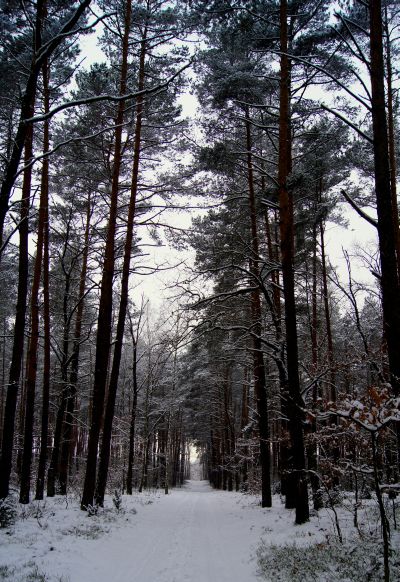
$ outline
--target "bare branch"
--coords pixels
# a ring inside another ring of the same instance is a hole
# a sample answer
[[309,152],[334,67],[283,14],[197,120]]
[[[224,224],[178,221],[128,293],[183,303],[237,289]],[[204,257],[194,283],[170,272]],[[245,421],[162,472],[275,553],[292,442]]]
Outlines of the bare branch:
[[357,213],[360,216],[370,224],[376,228],[378,227],[378,225],[377,220],[371,217],[361,209],[353,199],[345,190],[341,189],[341,193],[344,197],[346,200]]

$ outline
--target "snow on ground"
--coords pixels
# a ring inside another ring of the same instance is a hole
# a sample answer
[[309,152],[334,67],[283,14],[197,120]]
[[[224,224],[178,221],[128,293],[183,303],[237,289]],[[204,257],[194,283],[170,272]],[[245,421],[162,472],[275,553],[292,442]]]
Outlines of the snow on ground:
[[261,538],[272,544],[291,543],[304,544],[320,542],[333,534],[332,515],[328,510],[321,511],[303,526],[294,526],[294,512],[285,510],[278,496],[274,496],[274,506],[270,509],[261,509],[256,497],[239,493],[212,490],[207,481],[188,481],[183,489],[173,489],[168,496],[158,492],[123,496],[122,510],[117,512],[109,496],[105,509],[95,516],[90,517],[79,509],[79,499],[58,497],[41,502],[33,502],[28,506],[22,506],[23,517],[12,528],[0,530],[0,579],[12,582],[26,582],[33,580],[53,582],[254,582],[258,580],[255,552]]

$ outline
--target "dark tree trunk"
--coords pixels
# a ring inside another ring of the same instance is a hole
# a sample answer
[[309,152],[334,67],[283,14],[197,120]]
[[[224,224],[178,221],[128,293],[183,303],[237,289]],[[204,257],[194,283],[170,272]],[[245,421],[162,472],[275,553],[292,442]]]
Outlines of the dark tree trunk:
[[[309,426],[310,430],[310,441],[307,448],[308,466],[311,470],[310,481],[312,489],[314,509],[319,510],[322,506],[322,502],[319,479],[317,475],[318,465],[318,459],[317,444],[315,436],[317,432],[316,412],[319,393],[319,383],[315,381],[312,390],[312,404],[313,414],[311,422]],[[317,224],[313,223],[313,232],[312,279],[311,304],[312,302],[311,315],[311,341],[312,359],[311,368],[314,379],[317,376],[319,363],[318,342],[318,309],[317,286]]]
[[83,252],[79,288],[79,296],[75,322],[74,339],[70,363],[71,369],[69,382],[65,392],[65,416],[63,426],[58,476],[61,495],[66,495],[67,491],[68,473],[74,422],[74,410],[77,388],[79,365],[79,361],[84,305],[89,248],[90,228],[90,221],[92,214],[92,205],[91,196],[89,195],[87,203],[87,210]]
[[[20,490],[20,503],[29,504],[31,462],[33,441],[34,410],[36,370],[36,361],[32,367],[32,352],[30,347],[31,352],[28,356],[28,363],[25,393],[25,405],[24,434]],[[27,219],[29,213],[32,173],[32,166],[30,165],[33,155],[33,127],[31,126],[26,135],[26,140],[24,160],[25,165],[22,194],[23,198],[23,203],[26,208],[25,213]],[[32,321],[32,325],[30,346],[37,345],[38,336],[37,321]],[[39,286],[41,262],[37,265],[39,273],[39,278],[36,277],[36,284]],[[32,303],[31,309],[37,310],[37,299],[34,306]],[[32,103],[32,116],[34,111],[34,103]],[[26,244],[28,241],[28,231],[26,234]],[[40,41],[37,41],[36,46],[40,46]],[[28,227],[28,223],[26,219],[26,227]],[[41,247],[40,254],[42,251],[42,240]],[[36,23],[37,28],[41,27]]]
[[384,78],[382,11],[380,0],[370,0],[370,67],[371,81],[374,158],[375,184],[377,206],[379,246],[382,277],[381,281],[384,330],[387,344],[391,382],[395,396],[400,395],[400,291],[396,252],[396,235],[394,222],[390,174],[388,132],[385,97]]
[[326,259],[325,248],[325,242],[324,231],[325,227],[322,220],[320,223],[321,259],[322,274],[323,296],[327,340],[328,362],[330,374],[329,375],[330,380],[329,393],[329,397],[332,402],[336,403],[336,376],[334,354],[333,340],[332,331],[330,309],[329,302],[328,283]]
[[60,398],[60,403],[57,412],[54,433],[53,446],[48,470],[47,485],[47,496],[50,497],[54,496],[56,492],[56,482],[59,477],[59,466],[63,426],[69,390],[68,382],[69,348],[71,320],[69,314],[70,291],[72,272],[72,265],[66,266],[65,259],[69,243],[69,234],[72,211],[70,211],[69,221],[67,226],[63,252],[61,259],[65,280],[63,299],[63,345],[61,365],[61,371],[62,387]]
[[[381,284],[384,334],[386,341],[388,354],[390,377],[393,393],[397,398],[400,394],[400,288],[397,251],[398,236],[397,203],[393,198],[390,169],[390,147],[386,111],[384,69],[382,8],[380,0],[369,0],[370,20],[370,65],[371,87],[371,103],[373,135],[375,186],[377,209],[379,246],[381,269]],[[400,423],[396,423],[398,458],[400,463]]]
[[[113,173],[110,200],[110,206],[101,285],[97,330],[94,378],[92,401],[92,415],[89,433],[85,478],[81,503],[81,509],[86,509],[88,505],[93,505],[95,489],[98,448],[104,409],[104,402],[110,350],[112,319],[113,293],[113,280],[115,268],[115,244],[118,201],[119,182],[122,154],[122,128],[125,106],[124,101],[120,101],[116,118],[114,157]],[[123,96],[126,92],[128,61],[129,38],[131,15],[131,0],[127,0],[125,11],[125,27],[123,41],[121,64],[121,72],[119,94]]]
[[[272,503],[271,491],[270,472],[269,431],[267,390],[265,369],[261,338],[262,330],[262,316],[260,291],[258,287],[252,294],[251,299],[253,342],[254,380],[255,396],[257,405],[260,446],[261,483],[262,495],[262,507],[271,507]],[[250,270],[254,278],[252,282],[255,286],[260,275],[259,262],[259,243],[254,185],[252,154],[251,127],[247,108],[245,125],[246,131],[248,186],[250,211],[252,255],[250,262]]]
[[[50,386],[50,326],[49,303],[49,216],[48,208],[49,174],[49,159],[45,156],[42,167],[41,190],[36,262],[43,259],[43,281],[44,309],[43,319],[44,323],[44,363],[42,397],[42,407],[41,430],[40,449],[35,498],[39,500],[43,500],[48,447],[49,396]],[[50,108],[49,97],[49,73],[47,60],[43,66],[44,113],[48,112]],[[43,151],[45,155],[49,150],[49,120],[44,121]],[[38,307],[34,309],[33,297],[35,288],[36,264],[35,266],[34,281],[32,285],[32,319],[39,316]],[[39,276],[41,269],[38,265]],[[40,249],[43,244],[43,253]],[[39,296],[36,296],[36,304]],[[35,364],[35,375],[36,373],[36,362]],[[37,292],[39,287],[37,284]]]
[[[242,388],[242,395],[241,418],[241,423],[240,427],[242,432],[247,426],[249,422],[249,391],[247,381],[247,372],[246,370],[244,381]],[[243,461],[241,465],[241,469],[243,488],[245,490],[247,490],[248,484],[248,458],[249,450],[248,446],[244,446],[243,451]]]
[[[280,293],[279,270],[275,268],[272,273],[273,295],[273,305],[275,312],[275,317],[277,329],[277,338],[279,342],[281,338],[281,308]],[[269,260],[272,264],[274,263],[278,263],[276,255],[274,251],[273,246],[271,231],[271,227],[269,217],[269,213],[267,209],[265,216],[268,256]],[[278,241],[274,241],[276,245]]]
[[400,237],[399,220],[397,196],[397,183],[396,143],[395,128],[393,105],[395,98],[393,87],[393,79],[392,62],[391,45],[387,10],[387,6],[385,3],[385,28],[386,50],[386,67],[387,89],[387,105],[388,127],[388,141],[390,172],[391,195],[393,214],[394,230],[396,242],[397,263],[399,276],[400,278]]
[[[101,447],[96,492],[95,496],[97,505],[103,505],[109,465],[111,437],[118,383],[128,301],[129,289],[130,265],[132,249],[134,223],[136,208],[136,203],[138,184],[141,142],[142,124],[143,98],[139,97],[137,101],[133,163],[131,183],[130,201],[129,205],[122,274],[120,302],[116,334],[114,345],[113,361],[108,391],[103,430],[103,435]],[[147,29],[145,26],[141,47],[138,81],[138,92],[144,90],[145,72],[146,40]]]
[[290,67],[288,54],[287,0],[281,0],[280,9],[280,43],[281,51],[280,96],[279,149],[279,187],[280,227],[283,291],[285,302],[286,343],[287,355],[287,372],[288,376],[287,389],[284,394],[289,421],[289,427],[291,446],[289,461],[291,465],[287,487],[292,489],[295,498],[296,514],[296,524],[305,523],[309,518],[308,496],[307,489],[303,424],[303,411],[304,404],[301,396],[298,366],[298,348],[294,276],[294,232],[293,199],[287,183],[291,170],[290,99]]
[[133,398],[132,402],[131,415],[129,439],[128,465],[126,483],[127,494],[132,494],[133,468],[134,463],[135,427],[138,394],[137,371],[137,338],[134,337],[133,330],[131,328],[131,335],[133,343],[133,368],[132,372],[133,378]]
[[[28,247],[30,192],[30,176],[31,172],[29,167],[24,174],[24,182],[21,203],[19,234],[19,261],[17,298],[12,355],[4,416],[4,423],[2,445],[2,453],[0,477],[0,497],[5,498],[9,492],[9,484],[12,466],[12,459],[18,391],[20,382],[24,348],[25,321],[27,304],[28,282]],[[31,157],[29,150],[25,154],[25,161],[29,161]],[[33,141],[28,131],[28,144]]]
[[[9,381],[5,411],[0,479],[0,498],[8,496],[12,462],[12,453],[14,437],[16,406],[21,373],[24,343],[26,308],[28,285],[28,267],[29,263],[28,254],[29,218],[31,187],[32,167],[29,165],[33,156],[33,126],[21,121],[33,117],[37,82],[38,70],[35,77],[29,77],[24,95],[22,99],[21,120],[14,142],[13,150],[5,174],[0,193],[0,248],[2,247],[5,216],[8,211],[8,204],[24,146],[24,166],[21,205],[21,218],[19,228],[20,241],[19,248],[19,261],[18,290],[14,334],[14,339]],[[45,2],[41,0],[37,5],[36,19],[33,42],[33,52],[39,49],[41,44],[41,26]],[[24,481],[28,470],[30,476],[30,467],[25,466]],[[26,495],[21,491],[21,497],[26,500]],[[29,488],[28,490],[28,500],[23,503],[29,502]],[[29,417],[27,429],[29,430]]]

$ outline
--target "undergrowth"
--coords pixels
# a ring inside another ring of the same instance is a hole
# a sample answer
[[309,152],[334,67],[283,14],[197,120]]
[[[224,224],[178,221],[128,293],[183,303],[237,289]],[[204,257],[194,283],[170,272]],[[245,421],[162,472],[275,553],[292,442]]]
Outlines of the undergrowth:
[[[284,582],[345,582],[381,582],[383,578],[383,561],[380,540],[354,538],[346,541],[342,544],[335,538],[328,538],[326,541],[308,546],[301,546],[294,544],[288,544],[280,546],[273,545],[269,546],[262,540],[257,552],[258,572],[265,581]],[[400,550],[396,548],[392,550],[391,563],[392,580],[400,580]]]
[[17,566],[0,565],[0,581],[5,582],[70,582],[69,578],[63,575],[59,576],[51,576],[42,571],[34,561],[30,561]]

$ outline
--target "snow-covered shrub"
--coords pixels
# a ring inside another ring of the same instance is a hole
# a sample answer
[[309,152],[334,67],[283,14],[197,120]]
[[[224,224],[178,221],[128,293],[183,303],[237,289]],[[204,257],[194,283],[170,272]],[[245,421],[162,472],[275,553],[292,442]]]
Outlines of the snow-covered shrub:
[[276,480],[278,481],[273,481],[272,486],[272,493],[274,494],[281,495],[282,489],[282,484],[280,480]]
[[359,494],[360,499],[367,500],[373,499],[372,498],[371,490],[370,488],[364,480]]
[[4,499],[0,499],[0,528],[5,528],[9,527],[15,523],[17,516],[16,502],[10,495]]
[[47,582],[48,580],[47,576],[46,575],[39,567],[36,563],[32,562],[28,563],[27,562],[27,566],[30,566],[30,569],[27,573],[25,578],[26,582]]
[[13,575],[14,577],[15,568],[7,565],[0,565],[0,580],[12,580]]
[[62,531],[63,535],[81,537],[85,539],[91,539],[95,540],[106,534],[110,532],[109,528],[99,523],[91,523],[88,525],[79,525],[70,527]]
[[122,508],[122,496],[121,492],[117,489],[115,489],[114,492],[114,494],[112,498],[113,504],[115,508],[117,511],[118,513]]
[[[381,544],[376,540],[358,539],[347,540],[343,545],[333,538],[324,542],[308,546],[293,545],[267,546],[262,542],[257,551],[257,558],[259,574],[264,580],[278,582],[302,582],[310,580],[317,582],[363,582],[367,579],[371,582],[381,582],[383,578],[383,560],[381,550]],[[391,568],[393,581],[400,579],[400,549],[394,549],[391,558]]]
[[0,580],[4,582],[71,582],[68,576],[60,575],[62,576],[48,574],[42,570],[40,566],[33,560],[29,561],[24,563],[20,563],[16,566],[4,565],[0,565]]
[[321,491],[324,506],[339,506],[342,504],[344,495],[342,491],[337,487],[333,487],[332,489],[322,488]]
[[92,517],[98,515],[99,510],[99,506],[95,504],[95,505],[88,504],[86,507],[86,509],[88,517]]

